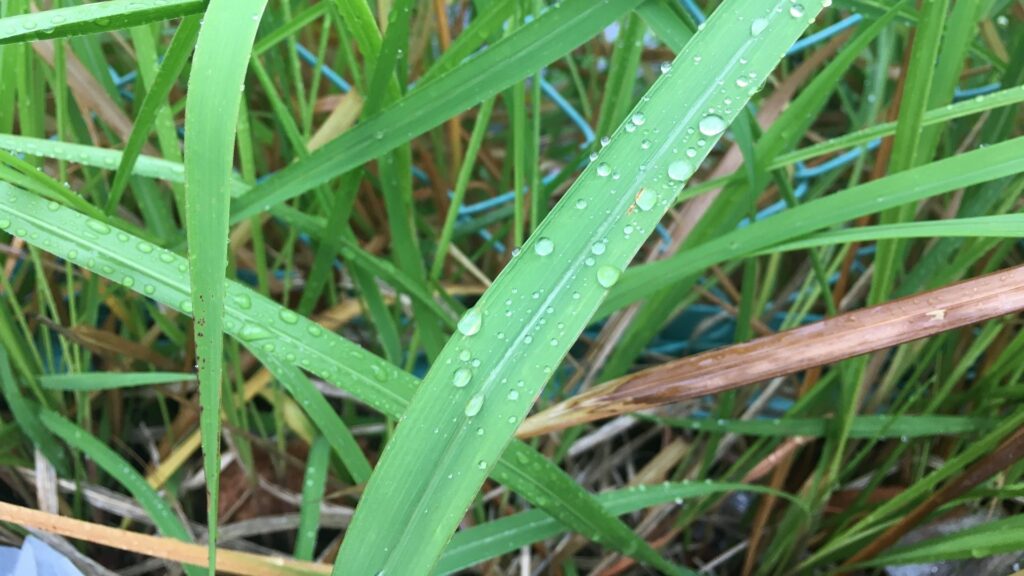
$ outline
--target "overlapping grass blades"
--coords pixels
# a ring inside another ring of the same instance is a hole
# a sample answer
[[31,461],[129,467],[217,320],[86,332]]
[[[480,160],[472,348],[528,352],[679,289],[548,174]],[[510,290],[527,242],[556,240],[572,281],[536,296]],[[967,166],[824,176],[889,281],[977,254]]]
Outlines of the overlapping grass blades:
[[[450,340],[432,368],[372,476],[340,552],[335,573],[372,574],[394,572],[423,573],[434,564],[476,492],[542,388],[620,275],[701,161],[787,49],[819,12],[821,5],[797,6],[787,2],[731,1],[722,5],[648,92],[611,139],[472,310],[460,321],[458,333]],[[745,34],[736,34],[737,21],[743,23]]]
[[[225,280],[225,331],[264,357],[271,355],[284,366],[297,366],[351,393],[354,397],[390,417],[402,418],[419,380],[330,331],[235,282]],[[39,197],[0,181],[0,229],[28,238],[41,238],[40,247],[76,265],[131,288],[169,308],[188,314],[192,308],[186,259],[64,207],[56,206]],[[492,476],[564,524],[566,528],[587,535],[618,551],[640,553],[642,539],[602,507],[597,500],[546,458],[522,442],[512,442],[491,472]]]

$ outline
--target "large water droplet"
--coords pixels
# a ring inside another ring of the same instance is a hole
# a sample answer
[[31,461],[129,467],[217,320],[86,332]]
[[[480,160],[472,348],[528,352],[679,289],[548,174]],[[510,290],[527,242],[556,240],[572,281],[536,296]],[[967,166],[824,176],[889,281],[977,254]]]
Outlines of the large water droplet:
[[482,316],[480,312],[474,308],[467,311],[458,322],[457,327],[459,332],[466,336],[472,336],[480,331],[482,324]]
[[457,388],[463,388],[469,383],[472,377],[472,372],[469,368],[463,367],[456,370],[453,375],[452,384]]
[[478,414],[482,408],[484,402],[484,398],[482,394],[476,394],[466,404],[464,412],[467,417],[472,417]]
[[694,170],[692,165],[685,160],[676,160],[669,165],[668,170],[668,177],[675,181],[685,181],[691,176]]
[[554,249],[554,242],[550,238],[544,237],[538,240],[534,247],[535,252],[540,256],[546,256],[552,253]]
[[769,24],[768,20],[764,18],[757,18],[752,21],[750,28],[750,34],[755,37],[759,35],[766,29]]
[[299,318],[298,314],[290,310],[283,310],[278,314],[282,321],[289,324],[294,324],[298,322]]
[[261,326],[253,324],[245,324],[242,328],[240,336],[243,340],[252,341],[267,338],[271,336],[270,332]]
[[637,207],[642,211],[649,211],[654,207],[657,201],[657,193],[651,189],[642,189],[637,195],[635,201]]
[[607,177],[611,174],[612,170],[610,166],[606,163],[603,162],[597,165],[597,172],[598,176],[603,177]]
[[610,288],[615,285],[619,278],[620,272],[618,269],[608,265],[600,267],[597,271],[597,280],[600,285],[605,288]]
[[713,136],[722,133],[726,127],[726,123],[721,117],[714,114],[709,114],[700,120],[698,127],[701,133],[707,136]]

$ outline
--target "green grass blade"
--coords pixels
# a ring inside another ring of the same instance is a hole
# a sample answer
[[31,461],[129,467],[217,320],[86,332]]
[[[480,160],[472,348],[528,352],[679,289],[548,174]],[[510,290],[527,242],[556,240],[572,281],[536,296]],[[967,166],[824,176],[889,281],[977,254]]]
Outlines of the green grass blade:
[[[225,281],[227,296],[225,326],[228,332],[247,346],[290,366],[297,363],[304,369],[349,392],[360,401],[395,419],[402,417],[420,381],[354,344],[234,281]],[[49,213],[44,199],[0,182],[0,228],[25,231],[26,237],[46,239],[41,247],[97,274],[119,282],[125,276],[136,279],[131,288],[171,308],[189,314],[192,309],[187,262],[179,256],[130,236],[124,242],[112,229],[65,207]],[[587,535],[618,551],[639,550],[642,541],[631,529],[608,512],[562,470],[528,445],[514,440],[491,473],[493,477],[576,532]]]
[[[70,446],[81,452],[125,488],[145,511],[162,534],[186,542],[192,542],[193,538],[171,508],[130,464],[102,441],[83,429],[56,413],[48,410],[42,410],[39,415],[40,421],[54,434],[59,437]],[[202,568],[186,565],[185,570],[191,576],[200,576],[205,572]]]
[[275,357],[254,347],[253,353],[274,375],[302,408],[327,440],[329,446],[333,449],[356,483],[365,483],[371,475],[372,468],[351,432],[325,398],[305,375],[297,368],[282,362]]
[[197,368],[200,384],[200,425],[207,485],[210,575],[214,574],[219,494],[221,393],[223,369],[223,350],[224,278],[227,267],[226,243],[228,234],[229,193],[234,153],[235,131],[250,53],[266,0],[213,0],[207,8],[195,50],[186,106],[185,145],[185,186],[192,306],[195,312],[195,333]]
[[[993,424],[987,419],[955,416],[924,415],[920,416],[900,415],[870,415],[856,417],[851,421],[850,438],[905,438],[966,434],[990,429]],[[806,436],[823,437],[829,432],[829,427],[835,427],[838,423],[832,418],[805,419],[791,418],[766,420],[684,419],[660,418],[638,415],[642,419],[649,419],[675,427],[712,432],[723,432],[762,437]]]
[[[534,543],[557,535],[567,529],[541,511],[533,510],[509,516],[464,530],[455,535],[438,564],[435,574],[449,574]],[[613,514],[621,515],[645,508],[671,502],[682,504],[682,499],[738,491],[769,494],[792,501],[796,506],[802,506],[801,501],[791,495],[761,486],[736,483],[667,483],[656,485],[643,485],[600,494],[597,499]]]
[[88,391],[107,390],[195,381],[196,375],[189,373],[156,372],[121,373],[86,372],[88,373],[40,375],[39,379],[41,386],[46,389],[70,391]]
[[945,220],[901,223],[851,228],[820,233],[807,238],[777,245],[757,253],[759,255],[854,242],[872,242],[880,240],[897,240],[918,238],[967,237],[1009,238],[1019,237],[1024,229],[1024,214],[1005,214],[1003,215]]
[[751,253],[845,221],[961,188],[1019,173],[1024,171],[1024,138],[1017,138],[985,148],[969,152],[861,185],[796,207],[742,229],[725,234],[709,242],[665,260],[640,266],[627,271],[604,303],[598,315],[605,315],[649,296],[665,286],[702,270],[706,267]]
[[19,389],[12,370],[8,353],[4,347],[0,345],[0,389],[18,427],[44,455],[60,474],[68,476],[70,469],[70,464],[64,452],[57,447],[50,434],[40,421],[38,415],[38,404],[31,403],[26,400]]
[[111,0],[7,17],[0,20],[0,45],[35,40],[58,38],[120,30],[142,24],[185,16],[201,12],[206,4],[206,0],[173,0],[141,2],[137,0]]
[[300,521],[297,531],[294,555],[296,559],[309,561],[313,559],[320,520],[320,507],[323,499],[327,476],[329,469],[329,458],[330,442],[322,435],[318,435],[314,441],[309,451],[302,490],[302,498],[300,508]]
[[135,119],[130,137],[125,145],[111,189],[106,208],[107,214],[111,213],[118,204],[134,168],[135,163],[145,143],[162,107],[166,106],[168,94],[184,68],[191,54],[200,30],[200,21],[198,17],[189,17],[183,19],[174,36],[161,64],[153,84],[146,93]]
[[297,162],[278,172],[233,206],[232,219],[236,221],[249,217],[311,189],[378,157],[530,75],[578,46],[616,19],[636,6],[640,0],[613,0],[602,2],[587,0],[564,0],[558,6],[429,83],[416,89],[378,114],[315,151],[306,159]]
[[[506,447],[516,427],[627,263],[632,259],[692,173],[749,98],[751,90],[735,82],[741,75],[761,81],[777,65],[780,55],[801,34],[822,6],[795,9],[791,3],[736,0],[723,4],[675,60],[670,73],[661,76],[591,166],[587,168],[477,304],[466,316],[427,376],[369,482],[339,554],[336,573],[374,574],[384,572],[422,573],[432,567],[489,470]],[[637,550],[634,555],[669,573],[678,571],[650,550]],[[734,33],[737,20],[744,23],[745,34]],[[682,152],[694,148],[692,159]]]
[[884,566],[919,563],[926,564],[950,560],[978,558],[1019,552],[1024,549],[1024,516],[1014,516],[1007,518],[993,520],[980,525],[894,549],[858,566]]

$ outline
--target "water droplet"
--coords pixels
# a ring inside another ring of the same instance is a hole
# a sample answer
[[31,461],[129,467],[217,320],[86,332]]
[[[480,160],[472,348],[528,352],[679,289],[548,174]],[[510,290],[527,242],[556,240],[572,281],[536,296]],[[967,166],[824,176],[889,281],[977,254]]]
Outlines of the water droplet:
[[669,165],[668,170],[668,177],[675,181],[685,181],[691,176],[694,170],[692,165],[688,162],[684,160],[676,160]]
[[584,199],[580,199],[575,202],[575,207],[580,210],[586,209],[588,205],[587,201]]
[[50,201],[47,205],[48,210],[52,211],[56,211],[60,209],[61,205],[58,202],[54,201]]
[[284,310],[280,311],[279,316],[284,323],[290,324],[294,324],[298,322],[299,318],[298,314],[290,310]]
[[757,18],[752,21],[750,28],[750,34],[755,37],[759,35],[768,27],[769,23],[768,19],[762,18]]
[[478,468],[481,470],[486,470],[487,466],[488,466],[486,461],[481,459],[478,463]]
[[466,336],[472,336],[480,331],[482,324],[482,316],[480,312],[474,308],[472,308],[465,313],[459,321],[457,325],[457,328],[460,333]]
[[318,337],[323,334],[323,330],[320,326],[315,324],[311,324],[307,329],[307,331],[311,336]]
[[96,232],[100,234],[107,234],[111,232],[111,228],[104,223],[91,219],[86,222],[87,227]]
[[472,417],[478,414],[481,410],[484,402],[484,398],[482,394],[476,394],[466,404],[464,412],[467,417]]
[[452,384],[457,388],[462,388],[468,385],[472,377],[472,372],[469,368],[463,367],[456,370],[453,375]]
[[611,266],[606,265],[600,267],[597,271],[597,280],[600,285],[605,288],[610,288],[615,285],[619,278],[620,274],[619,270]]
[[154,249],[153,245],[145,242],[141,242],[137,245],[137,249],[141,252],[147,254],[152,253]]
[[635,112],[631,117],[631,121],[633,125],[637,126],[641,126],[645,123],[646,119],[645,115],[640,112]]
[[637,207],[642,211],[649,211],[654,207],[658,199],[657,194],[653,189],[642,189],[637,195],[635,201]]
[[[73,249],[68,251],[67,256],[66,255],[67,260],[73,260],[77,259],[78,255],[78,254],[77,250],[73,250]],[[3,222],[1,220],[0,222],[0,227],[2,227],[6,228],[6,226],[3,226]]]
[[714,114],[709,114],[700,120],[698,127],[700,132],[706,136],[713,136],[722,133],[726,127],[726,123],[721,117]]
[[193,312],[193,305],[191,301],[186,300],[181,302],[180,307],[183,312],[190,314]]
[[237,306],[243,310],[247,310],[251,308],[252,304],[251,298],[246,294],[238,294],[233,299]]
[[610,166],[606,163],[603,162],[597,165],[597,175],[601,177],[607,177],[611,174],[612,170]]
[[246,324],[241,328],[240,336],[243,340],[252,341],[267,338],[271,336],[270,332],[268,330],[261,326],[253,324]]
[[149,284],[148,284],[144,286],[143,291],[146,295],[150,295],[154,294],[156,290],[154,286]]
[[540,256],[546,256],[552,253],[554,249],[554,242],[550,239],[546,237],[541,237],[534,246],[535,252]]
[[602,242],[595,242],[591,248],[591,252],[595,255],[600,255],[604,253],[606,249],[606,245]]
[[0,228],[5,229],[9,228],[12,224],[11,220],[10,220],[6,218],[2,218],[4,219],[0,219]]
[[789,9],[789,14],[794,18],[799,18],[805,15],[805,10],[803,5],[799,4],[793,4]]
[[175,259],[173,254],[166,252],[162,252],[158,257],[162,262],[167,263],[173,263]]
[[611,138],[607,136],[603,136],[600,140],[600,144],[602,148],[606,146],[610,143]]
[[507,395],[508,400],[518,400],[519,396],[519,392],[516,390],[510,390]]
[[672,63],[668,61],[664,61],[666,62],[662,62],[660,66],[660,70],[662,74],[666,74],[671,71],[672,67]]
[[123,285],[130,288],[130,287],[134,286],[135,282],[134,278],[130,276],[125,276],[122,281]]
[[646,139],[645,139],[641,141],[641,149],[646,150],[650,148],[651,144],[650,140]]

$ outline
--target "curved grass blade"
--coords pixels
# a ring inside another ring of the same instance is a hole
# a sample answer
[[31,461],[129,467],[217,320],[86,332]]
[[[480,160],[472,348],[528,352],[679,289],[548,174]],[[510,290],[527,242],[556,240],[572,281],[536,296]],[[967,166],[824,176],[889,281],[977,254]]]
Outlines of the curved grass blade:
[[[557,535],[566,530],[550,517],[538,510],[531,510],[502,518],[461,531],[455,535],[438,564],[435,574],[449,574],[534,543]],[[804,507],[803,502],[789,494],[761,486],[738,483],[692,483],[686,482],[636,486],[601,494],[596,497],[611,513],[619,515],[670,502],[682,505],[682,499],[704,496],[726,492],[748,492],[770,494],[790,501],[800,508]]]
[[[193,538],[170,507],[147,483],[143,477],[125,460],[104,443],[86,431],[54,412],[43,409],[39,415],[40,421],[54,434],[85,455],[127,490],[145,511],[162,534],[187,542],[192,542]],[[191,576],[200,576],[205,572],[199,567],[186,565],[185,570]]]
[[35,40],[58,38],[119,30],[151,22],[181,17],[201,12],[206,4],[206,0],[110,0],[8,17],[0,20],[0,45]]
[[[249,347],[288,365],[298,365],[390,417],[401,419],[420,381],[334,333],[324,331],[319,325],[235,282],[225,281],[227,296],[225,325],[227,332]],[[182,257],[129,235],[114,233],[111,227],[64,207],[48,212],[46,200],[0,181],[0,227],[9,231],[24,231],[24,237],[42,239],[39,247],[115,282],[132,277],[131,288],[175,310],[188,314],[192,311],[187,263]],[[598,501],[549,460],[522,442],[515,441],[510,444],[491,473],[493,477],[576,532],[600,541],[605,546],[637,557],[643,550],[643,542],[631,529],[605,510]]]
[[87,372],[89,373],[39,375],[39,381],[43,388],[54,390],[77,391],[89,391],[106,390],[184,382],[191,382],[196,380],[196,375],[189,373],[155,372],[121,373]]
[[189,17],[182,20],[161,63],[153,84],[146,93],[135,119],[130,137],[125,145],[111,188],[105,211],[110,214],[118,205],[138,157],[156,120],[159,110],[167,104],[167,96],[184,68],[196,42],[200,27],[199,17]]
[[245,76],[253,43],[266,0],[212,0],[205,13],[203,26],[198,37],[186,101],[185,150],[186,231],[189,249],[189,272],[193,289],[191,297],[195,316],[196,361],[200,384],[200,422],[207,487],[207,506],[211,576],[215,565],[220,461],[220,414],[223,367],[223,350],[224,278],[227,267],[226,241],[228,236],[229,190],[233,165],[235,134]]
[[[477,304],[459,323],[459,330],[436,361],[370,479],[340,551],[335,573],[375,574],[379,572],[425,573],[433,566],[490,469],[505,448],[526,412],[621,272],[651,233],[686,181],[752,94],[746,83],[762,81],[821,9],[821,4],[796,9],[786,1],[731,0],[724,3],[673,62],[671,71],[658,79],[591,166],[587,168]],[[663,571],[676,574],[679,570],[648,548],[634,554]],[[735,34],[737,22],[743,23],[746,34]]]
[[602,305],[599,316],[605,315],[647,297],[668,285],[710,266],[779,244],[832,225],[954,190],[1024,172],[1024,136],[938,161],[848,189],[789,209],[782,213],[744,228],[730,232],[692,249],[682,251],[672,258],[636,267],[629,270]]
[[238,221],[250,217],[328,181],[378,157],[529,76],[594,36],[606,26],[636,6],[640,0],[565,0],[531,22],[427,84],[416,89],[374,117],[370,118],[313,152],[306,158],[289,165],[255,188],[232,207],[232,221]]

